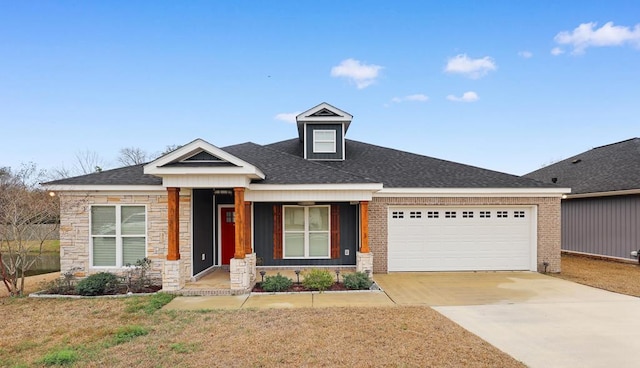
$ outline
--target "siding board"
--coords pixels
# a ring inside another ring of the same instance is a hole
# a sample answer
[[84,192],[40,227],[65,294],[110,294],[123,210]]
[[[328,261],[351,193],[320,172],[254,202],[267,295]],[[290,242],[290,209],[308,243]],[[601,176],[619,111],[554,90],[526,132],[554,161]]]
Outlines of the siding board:
[[640,196],[636,195],[610,197],[585,198],[562,201],[562,250],[629,259],[630,251],[640,249],[640,233],[638,229],[640,225]]

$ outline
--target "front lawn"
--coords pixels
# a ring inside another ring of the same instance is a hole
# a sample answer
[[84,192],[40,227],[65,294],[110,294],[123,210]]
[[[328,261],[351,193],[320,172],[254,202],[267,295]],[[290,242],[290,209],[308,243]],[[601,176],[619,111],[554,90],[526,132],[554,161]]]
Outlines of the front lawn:
[[349,367],[430,367],[524,367],[519,362],[427,307],[288,309],[221,311],[173,311],[155,310],[163,303],[155,297],[135,297],[124,299],[92,299],[70,300],[56,299],[0,298],[0,308],[5,316],[0,337],[0,366],[41,366],[58,362],[79,367],[98,366],[121,367],[168,367],[179,366],[200,367],[223,366],[252,367],[298,367],[302,366]]
[[631,264],[572,255],[562,254],[561,273],[552,275],[557,277],[583,284],[623,294],[640,297],[640,266],[636,263]]

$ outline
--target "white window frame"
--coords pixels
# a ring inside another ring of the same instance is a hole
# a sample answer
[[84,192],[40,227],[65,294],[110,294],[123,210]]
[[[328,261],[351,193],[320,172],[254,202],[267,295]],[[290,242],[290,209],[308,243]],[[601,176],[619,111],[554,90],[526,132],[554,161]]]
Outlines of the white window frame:
[[[336,146],[336,131],[332,129],[326,129],[324,130],[318,129],[313,131],[313,153],[337,153]],[[333,147],[331,150],[322,150],[318,149],[316,145],[318,143],[332,143]],[[332,133],[332,140],[322,139],[317,139],[317,133]]]
[[[331,205],[302,206],[288,205],[283,207],[282,221],[283,253],[283,259],[331,259]],[[328,230],[324,231],[309,231],[309,208],[327,208],[328,220]],[[300,233],[304,234],[304,256],[300,257],[286,257],[286,233]],[[313,256],[314,257],[309,256],[309,234],[313,233],[327,233],[327,256],[323,257]],[[285,225],[287,208],[304,208],[304,230],[300,231],[286,231]]]
[[[97,269],[121,269],[127,267],[123,263],[123,243],[122,239],[128,237],[140,237],[143,235],[122,235],[121,233],[122,207],[144,207],[145,216],[144,237],[144,249],[145,257],[148,257],[148,209],[146,204],[138,204],[134,203],[128,204],[94,204],[90,206],[89,213],[89,231],[90,245],[89,254],[90,268]],[[115,235],[94,235],[92,232],[92,224],[93,220],[92,211],[92,207],[114,207],[116,216],[115,221],[116,231]],[[112,266],[94,266],[93,262],[94,238],[96,237],[112,237],[116,239],[116,264]]]

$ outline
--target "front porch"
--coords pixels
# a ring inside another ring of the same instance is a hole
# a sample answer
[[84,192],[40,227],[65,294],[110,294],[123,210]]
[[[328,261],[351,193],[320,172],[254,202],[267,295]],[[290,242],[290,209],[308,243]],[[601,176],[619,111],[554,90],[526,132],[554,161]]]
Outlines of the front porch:
[[[263,228],[267,218],[271,221],[267,227],[282,227],[281,216],[277,221],[269,214],[254,210],[253,204],[262,209],[274,206],[265,202],[260,205],[245,200],[246,188],[238,187],[227,190],[233,193],[233,201],[230,196],[226,205],[233,210],[233,250],[232,257],[224,262],[219,256],[215,256],[217,261],[207,268],[200,271],[196,263],[200,256],[200,251],[196,251],[195,233],[186,238],[191,239],[191,257],[182,258],[180,252],[180,217],[180,188],[170,187],[167,191],[167,253],[164,261],[162,277],[163,290],[186,295],[235,295],[248,293],[260,278],[259,271],[264,270],[269,274],[280,272],[296,280],[294,270],[316,267],[333,270],[339,268],[373,272],[373,258],[368,245],[368,201],[362,201],[339,204],[319,204],[326,207],[353,207],[349,211],[354,217],[347,228],[343,227],[343,231],[353,233],[353,239],[343,236],[342,242],[350,245],[345,249],[341,249],[338,242],[337,252],[331,249],[331,259],[288,259],[281,254],[276,255],[276,245],[282,247],[282,232],[264,234]],[[331,232],[331,239],[340,242],[340,234],[338,230]],[[289,202],[279,206],[295,207],[303,204]],[[192,199],[189,203],[195,208],[197,201],[191,188]],[[332,217],[333,229],[339,229],[339,221]],[[256,248],[253,240],[260,237],[261,248]],[[193,211],[192,225],[197,222],[197,212]],[[345,254],[353,257],[351,261],[344,261]],[[219,216],[216,221],[225,221],[225,217]],[[267,267],[261,267],[268,257]],[[194,226],[190,226],[188,231],[193,232]],[[259,235],[254,234],[254,227],[256,228]],[[276,260],[278,266],[273,265]]]

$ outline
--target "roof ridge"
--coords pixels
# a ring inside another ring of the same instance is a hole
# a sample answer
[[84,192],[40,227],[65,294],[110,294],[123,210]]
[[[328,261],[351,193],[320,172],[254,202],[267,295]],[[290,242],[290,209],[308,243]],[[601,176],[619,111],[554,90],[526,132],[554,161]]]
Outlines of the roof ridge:
[[592,150],[598,149],[610,146],[619,144],[636,140],[639,140],[640,138],[636,137],[632,138],[631,138],[617,142],[603,145],[592,148]]

